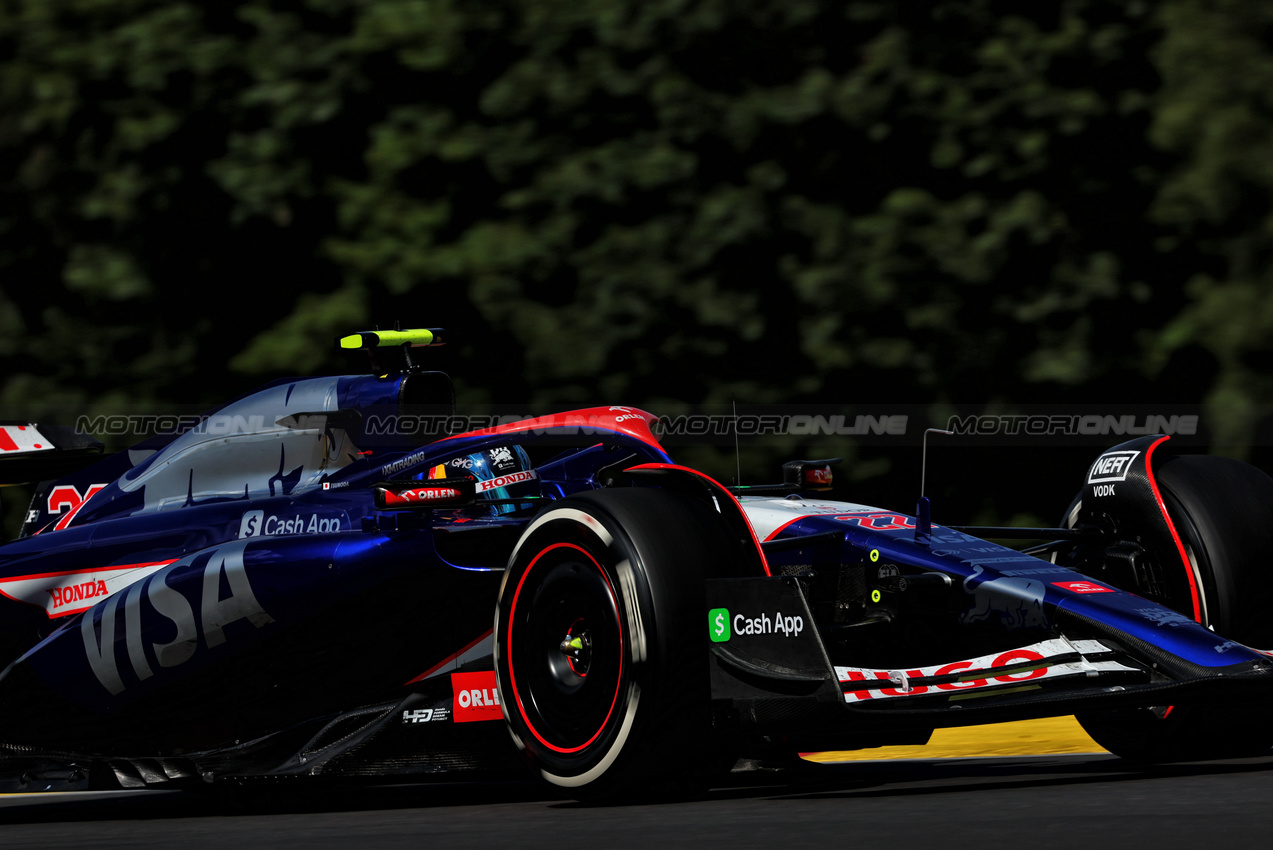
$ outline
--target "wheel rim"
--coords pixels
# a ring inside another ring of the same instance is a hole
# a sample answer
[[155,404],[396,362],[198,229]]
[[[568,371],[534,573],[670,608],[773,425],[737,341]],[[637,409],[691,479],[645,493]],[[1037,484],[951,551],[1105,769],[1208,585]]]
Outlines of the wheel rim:
[[514,708],[537,743],[559,754],[579,753],[594,744],[611,725],[624,683],[624,634],[617,597],[609,575],[594,556],[584,548],[572,543],[556,543],[541,550],[529,563],[518,584],[509,609],[507,635],[503,649],[507,653],[510,688],[514,697]]

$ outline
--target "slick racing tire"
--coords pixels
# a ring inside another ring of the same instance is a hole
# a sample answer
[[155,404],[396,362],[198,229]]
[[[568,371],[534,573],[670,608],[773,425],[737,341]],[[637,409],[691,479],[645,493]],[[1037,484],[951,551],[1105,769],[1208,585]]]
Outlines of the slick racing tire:
[[607,799],[616,796],[683,796],[702,789],[708,762],[709,692],[704,577],[725,568],[724,524],[707,501],[667,490],[617,489],[582,494],[555,502],[529,525],[512,554],[500,591],[494,634],[496,675],[502,707],[514,742],[543,778],[581,799]]
[[[1204,626],[1254,648],[1273,648],[1273,573],[1267,562],[1273,550],[1273,479],[1254,467],[1229,458],[1191,455],[1166,459],[1155,471],[1166,509],[1195,568]],[[1117,756],[1150,763],[1242,757],[1259,755],[1273,747],[1273,706],[1267,703],[1164,706],[1077,714],[1079,722],[1095,741]],[[1193,603],[1186,581],[1168,582],[1170,608],[1193,617]],[[1179,563],[1164,565],[1164,569],[1183,570]],[[1066,516],[1077,516],[1073,508]]]

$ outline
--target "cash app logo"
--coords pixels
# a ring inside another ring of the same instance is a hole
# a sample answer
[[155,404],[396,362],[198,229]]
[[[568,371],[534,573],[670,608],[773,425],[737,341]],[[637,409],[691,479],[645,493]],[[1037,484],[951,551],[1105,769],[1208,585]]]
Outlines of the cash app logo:
[[721,608],[709,610],[709,634],[712,642],[728,642],[731,636],[729,609]]

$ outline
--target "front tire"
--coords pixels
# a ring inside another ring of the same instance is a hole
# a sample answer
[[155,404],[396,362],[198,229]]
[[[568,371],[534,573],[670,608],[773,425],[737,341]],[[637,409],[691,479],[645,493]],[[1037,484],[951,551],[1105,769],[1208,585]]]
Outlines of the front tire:
[[[1166,509],[1190,558],[1197,580],[1202,624],[1227,637],[1256,648],[1273,648],[1273,570],[1268,569],[1268,559],[1273,550],[1273,526],[1268,515],[1273,507],[1273,479],[1253,467],[1230,458],[1190,455],[1166,459],[1156,473]],[[1273,747],[1273,707],[1266,703],[1168,706],[1077,714],[1078,721],[1098,744],[1120,757],[1151,763],[1257,756]],[[1191,618],[1195,610],[1182,564],[1169,565],[1182,574],[1166,604]]]
[[705,500],[667,490],[617,489],[582,494],[556,502],[530,524],[513,553],[501,587],[494,634],[496,676],[505,717],[515,743],[544,779],[586,799],[634,791],[662,796],[696,791],[706,778],[709,695],[703,579],[720,569],[726,548],[722,520]]

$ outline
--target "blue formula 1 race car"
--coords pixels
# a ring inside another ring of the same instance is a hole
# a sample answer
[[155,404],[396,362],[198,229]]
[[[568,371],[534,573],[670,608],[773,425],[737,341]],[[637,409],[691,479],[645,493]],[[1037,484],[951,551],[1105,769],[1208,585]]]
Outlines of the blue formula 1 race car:
[[[1273,746],[1273,657],[1254,647],[1273,646],[1272,479],[1224,457],[1172,456],[1166,436],[1134,439],[1096,457],[1060,528],[962,529],[932,524],[924,499],[914,515],[818,497],[830,486],[831,461],[790,461],[774,486],[733,489],[672,461],[654,434],[655,416],[629,407],[600,407],[424,439],[407,427],[390,434],[370,423],[423,421],[453,413],[450,379],[412,364],[412,353],[442,339],[436,330],[357,333],[340,341],[381,358],[373,374],[280,380],[215,410],[190,429],[103,458],[83,435],[39,423],[0,424],[0,481],[40,483],[19,538],[0,546],[0,789],[232,785],[249,782],[482,776],[527,766],[576,797],[694,791],[741,758],[784,759],[800,752],[925,742],[933,729],[1075,713],[1097,741],[1115,753],[1144,762],[1255,755]],[[983,537],[1035,539],[1033,549],[1008,549]]]

